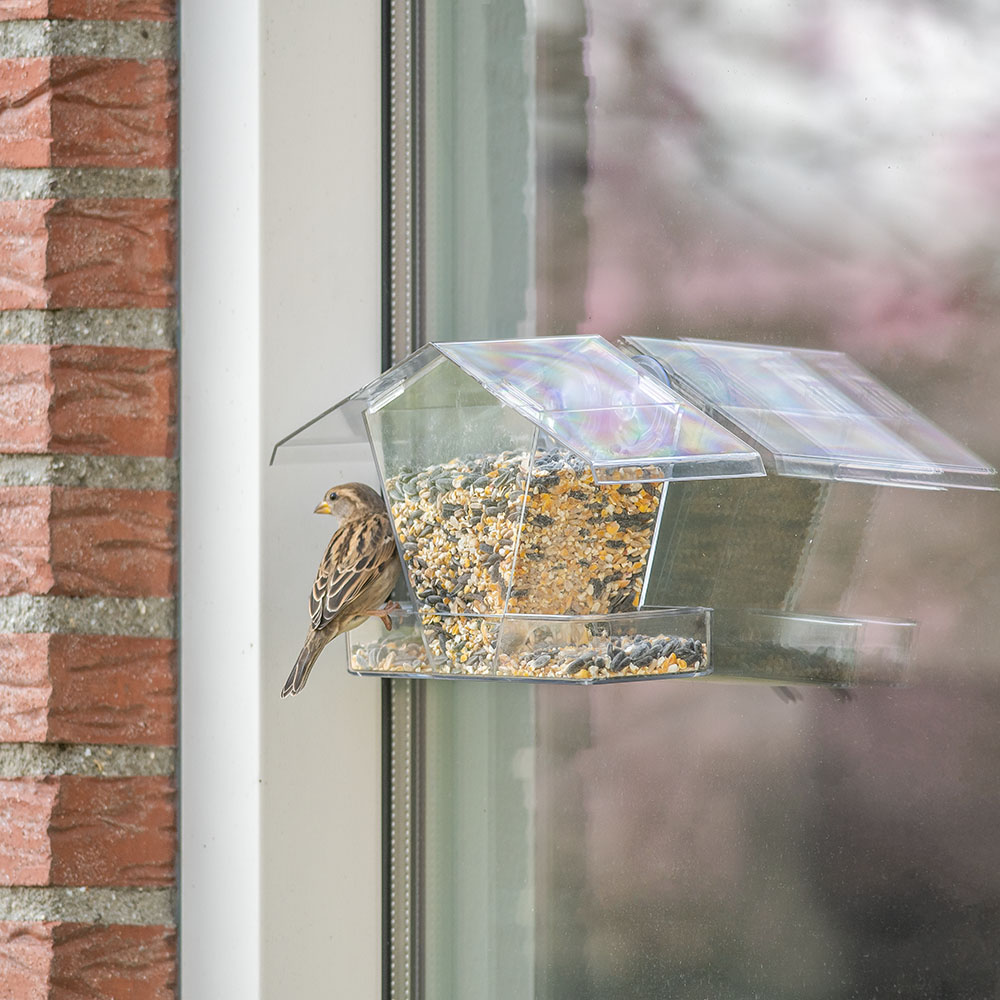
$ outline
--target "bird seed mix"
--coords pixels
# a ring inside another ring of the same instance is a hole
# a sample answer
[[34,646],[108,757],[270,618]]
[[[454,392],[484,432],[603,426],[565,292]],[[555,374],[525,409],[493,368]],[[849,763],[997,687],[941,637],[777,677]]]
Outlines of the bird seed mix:
[[[584,634],[569,641],[545,642],[543,637],[535,636],[515,648],[501,649],[497,657],[497,676],[579,681],[618,680],[662,674],[690,673],[700,671],[706,662],[706,647],[700,640],[662,636],[650,637],[580,624],[576,630]],[[387,637],[368,645],[352,649],[351,668],[361,672],[390,672],[410,674],[446,673],[487,674],[486,663],[482,663],[483,669],[459,664],[457,669],[446,661],[429,664],[420,639]],[[483,648],[490,658],[495,647],[489,646]]]
[[[431,652],[443,661],[443,672],[492,673],[501,616],[505,614],[563,615],[616,614],[637,609],[660,500],[660,484],[632,482],[598,484],[586,462],[562,452],[537,450],[453,460],[421,469],[404,469],[386,483],[397,534]],[[614,655],[588,647],[556,651],[497,656],[497,673],[551,677],[618,676],[626,667],[623,659],[613,669]],[[655,656],[630,658],[628,667],[642,673],[692,671],[704,665],[704,648],[669,649],[666,644],[697,641],[658,636],[648,637],[619,637],[625,645],[662,642]]]

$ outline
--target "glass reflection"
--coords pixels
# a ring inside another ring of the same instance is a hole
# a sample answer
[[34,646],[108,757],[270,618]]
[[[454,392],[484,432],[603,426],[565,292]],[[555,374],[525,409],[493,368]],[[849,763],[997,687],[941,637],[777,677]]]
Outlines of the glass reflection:
[[692,340],[682,341],[630,338],[625,342],[661,363],[665,380],[686,390],[704,409],[740,430],[771,456],[773,472],[814,478],[847,479],[935,488],[956,486],[996,489],[996,470],[961,446],[842,353]]
[[[918,620],[905,686],[869,685],[837,697],[825,688],[709,681],[584,689],[429,685],[427,967],[429,995],[474,997],[867,1000],[876,996],[990,998],[1000,990],[995,941],[1000,940],[1000,749],[997,608],[1000,604],[1000,509],[995,494],[840,485],[835,495],[810,480],[779,480],[797,495],[778,499],[771,528],[754,516],[754,497],[724,506],[726,543],[708,555],[692,550],[673,572],[711,594],[692,602],[718,607],[730,588],[734,606],[889,625]],[[1000,454],[996,401],[1000,396],[1000,62],[1000,10],[988,0],[837,0],[811,5],[713,0],[658,4],[637,0],[540,0],[528,6],[492,4],[492,46],[507,46],[495,65],[485,57],[481,80],[515,56],[533,90],[524,144],[497,155],[468,203],[486,205],[500,171],[514,196],[491,220],[490,241],[508,250],[519,234],[530,274],[516,289],[481,256],[476,271],[481,312],[465,293],[462,330],[444,325],[431,334],[468,340],[472,328],[497,335],[498,301],[506,311],[501,330],[710,339],[846,351],[927,417],[994,466]],[[481,148],[499,149],[511,111],[495,78],[473,132],[461,131],[469,89],[436,110],[451,122],[447,142],[467,161]],[[443,249],[452,240],[429,243],[435,317],[466,287]],[[449,24],[461,49],[474,13],[431,4],[432,17]],[[513,40],[496,28],[504,5],[527,31]],[[456,185],[447,218],[468,217]],[[715,488],[750,492],[760,479]],[[685,490],[671,485],[667,502],[683,503]]]

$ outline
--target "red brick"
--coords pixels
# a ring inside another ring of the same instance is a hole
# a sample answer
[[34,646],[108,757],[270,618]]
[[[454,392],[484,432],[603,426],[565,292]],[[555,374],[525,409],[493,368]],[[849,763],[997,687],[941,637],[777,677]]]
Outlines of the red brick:
[[53,924],[40,922],[5,922],[0,922],[0,981],[3,985],[3,996],[12,1000],[49,1000],[49,979],[54,949],[52,933]]
[[51,553],[49,521],[51,512],[51,490],[46,487],[2,487],[0,491],[0,596],[18,593],[43,594],[52,590],[55,578],[50,562]]
[[43,167],[50,165],[51,145],[51,94],[50,82],[52,62],[46,58],[0,60],[0,165],[12,167]]
[[48,829],[58,792],[58,779],[20,779],[0,779],[0,885],[47,885],[51,874],[52,852]]
[[0,487],[0,595],[19,593],[79,596],[170,597],[175,589],[175,545],[176,495],[161,491],[44,487]]
[[174,788],[171,781],[163,777],[133,777],[112,779],[66,776],[59,779],[59,793],[51,817],[49,831],[52,861],[50,879],[54,885],[169,886],[174,880],[175,820]]
[[50,0],[50,17],[64,19],[133,20],[165,21],[174,18],[176,11],[176,3],[172,0]]
[[49,408],[54,386],[50,373],[51,347],[40,345],[0,345],[0,452],[42,452],[47,448],[51,435],[49,423]]
[[82,307],[167,307],[173,304],[174,228],[173,201],[164,199],[82,199],[58,201],[34,199],[0,203],[0,309]]
[[0,0],[0,21],[19,19],[36,19],[48,17],[48,0]]
[[80,166],[168,168],[176,165],[177,116],[177,70],[175,62],[162,60],[138,61],[73,57],[0,60],[0,165],[15,167]]
[[159,926],[128,926],[118,925],[98,926],[75,923],[60,923],[53,927],[53,959],[51,967],[51,991],[48,1000],[164,1000],[174,1000],[176,985],[176,936],[172,929]]
[[0,21],[19,19],[81,19],[126,21],[133,20],[166,21],[172,19],[176,12],[176,0],[0,0]]
[[176,742],[176,645],[174,640],[116,636],[35,634],[0,634],[0,742],[63,742],[173,746]]
[[163,60],[139,61],[61,57],[52,59],[51,140],[51,161],[54,166],[168,167],[175,165],[177,119],[176,66]]
[[175,449],[175,355],[172,351],[109,347],[61,346],[52,348],[51,373],[54,389],[50,418],[52,435],[49,446],[52,451],[74,453],[172,456]]
[[3,997],[13,1000],[150,1000],[174,1000],[176,985],[176,936],[173,929],[160,926],[135,926],[48,922],[0,922],[0,981],[3,985]]
[[68,776],[0,780],[0,885],[168,886],[174,882],[175,796],[172,781],[164,777],[103,778]]
[[176,743],[176,644],[173,640],[132,637],[52,635],[49,650],[49,675],[52,691],[49,703],[47,738],[53,741],[170,746]]
[[0,634],[0,742],[42,742],[49,734],[50,703],[54,693],[50,675],[50,636],[46,634]]
[[51,200],[0,201],[0,309],[44,308],[50,299],[46,284],[48,241],[47,214],[56,203]]
[[174,539],[176,500],[174,493],[163,491],[54,488],[52,492],[50,530],[50,559],[54,578],[53,593],[75,596],[105,595],[127,597],[171,597],[175,589],[175,548]]
[[174,352],[128,348],[82,346],[0,345],[0,452],[57,452],[81,454],[173,456],[175,448],[175,405],[176,377]]
[[80,199],[57,202],[47,214],[48,237],[45,286],[48,291],[48,305],[53,308],[169,307],[174,303],[173,272],[173,202],[162,199]]

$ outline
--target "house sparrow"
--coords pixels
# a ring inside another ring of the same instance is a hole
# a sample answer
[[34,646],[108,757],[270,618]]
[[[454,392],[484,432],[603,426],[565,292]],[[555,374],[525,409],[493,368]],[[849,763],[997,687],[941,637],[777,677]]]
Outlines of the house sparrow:
[[370,615],[380,617],[388,629],[392,627],[387,610],[383,607],[396,583],[400,567],[388,513],[380,495],[370,487],[361,483],[349,483],[329,489],[314,513],[338,515],[342,521],[331,538],[317,572],[309,601],[312,624],[297,660],[282,689],[282,697],[299,692],[305,684],[314,663],[325,645],[336,636],[359,625]]

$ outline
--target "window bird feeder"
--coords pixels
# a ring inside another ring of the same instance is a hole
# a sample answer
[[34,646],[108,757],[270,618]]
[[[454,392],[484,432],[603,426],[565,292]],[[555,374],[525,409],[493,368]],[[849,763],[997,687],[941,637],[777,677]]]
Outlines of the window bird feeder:
[[[401,676],[497,677],[589,683],[708,673],[792,682],[857,683],[860,663],[877,654],[898,676],[913,641],[913,622],[875,622],[806,614],[797,605],[809,543],[831,511],[831,483],[992,488],[993,471],[841,355],[689,341],[626,339],[623,351],[596,337],[429,344],[280,443],[274,451],[283,458],[369,452],[390,511],[408,597],[386,631],[377,618],[349,634],[350,666],[355,673]],[[856,544],[853,516],[839,516],[840,544]]]
[[701,674],[710,670],[709,608],[686,606],[652,607],[644,600],[665,482],[764,475],[758,452],[600,337],[573,338],[428,345],[282,444],[302,447],[366,431],[392,520],[410,600],[387,635],[378,623],[351,635],[351,668],[361,673],[503,677],[594,682],[652,676]]

